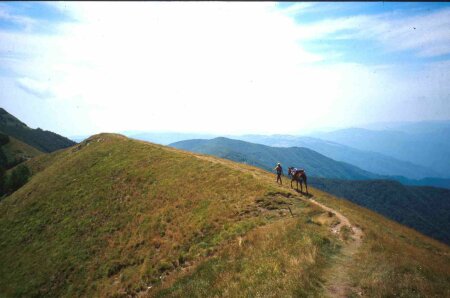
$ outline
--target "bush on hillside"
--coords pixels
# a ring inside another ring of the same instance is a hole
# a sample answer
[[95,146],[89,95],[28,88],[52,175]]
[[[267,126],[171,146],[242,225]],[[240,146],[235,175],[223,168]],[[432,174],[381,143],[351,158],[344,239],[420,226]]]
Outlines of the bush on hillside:
[[11,161],[6,165],[6,169],[10,169],[23,162],[26,160],[24,157],[20,156],[19,157],[15,157],[13,161]]
[[1,133],[0,134],[0,146],[2,146],[8,144],[10,140],[9,136],[5,134]]
[[25,161],[25,158],[22,156],[14,157],[14,159],[12,160],[8,160],[8,159],[3,149],[4,148],[0,148],[0,167],[4,168],[6,170],[10,169],[14,167],[24,161]]
[[5,184],[6,172],[4,168],[0,165],[0,197],[4,195],[6,193]]
[[2,167],[6,169],[7,167],[8,161],[6,156],[2,148],[0,148],[0,167]]
[[[0,149],[0,167],[6,168],[7,162],[7,158],[1,147]],[[0,147],[5,145],[8,144],[10,140],[8,135],[1,133],[0,134]]]
[[20,165],[14,169],[11,173],[10,175],[6,176],[6,179],[4,179],[4,185],[5,193],[7,194],[12,193],[18,189],[26,183],[31,175],[31,173],[28,167],[24,165]]

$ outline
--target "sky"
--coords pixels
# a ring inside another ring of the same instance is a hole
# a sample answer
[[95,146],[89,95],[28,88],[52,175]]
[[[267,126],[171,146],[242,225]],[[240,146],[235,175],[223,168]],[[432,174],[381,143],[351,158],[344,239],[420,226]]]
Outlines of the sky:
[[328,2],[324,3],[304,2],[287,3],[263,2],[49,2],[0,2],[0,106],[30,126],[50,130],[66,136],[87,135],[103,132],[140,131],[168,131],[225,134],[301,134],[311,130],[357,126],[375,122],[450,120],[450,3]]

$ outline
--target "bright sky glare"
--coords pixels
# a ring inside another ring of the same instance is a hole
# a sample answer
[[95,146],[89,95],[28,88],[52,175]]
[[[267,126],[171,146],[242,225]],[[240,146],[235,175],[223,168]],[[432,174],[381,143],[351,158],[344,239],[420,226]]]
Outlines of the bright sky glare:
[[131,130],[154,131],[201,132],[221,134],[260,133],[301,133],[307,130],[334,127],[356,126],[371,122],[396,121],[450,120],[450,3],[319,3],[307,2],[303,3],[151,2],[51,2],[2,2],[0,8],[0,105],[32,127],[41,127],[67,136]]

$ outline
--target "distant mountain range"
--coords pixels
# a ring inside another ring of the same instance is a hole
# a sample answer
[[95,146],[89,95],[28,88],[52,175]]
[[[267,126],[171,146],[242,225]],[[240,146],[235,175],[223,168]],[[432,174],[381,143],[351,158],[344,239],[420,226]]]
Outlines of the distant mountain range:
[[[444,121],[430,121],[408,122],[382,122],[376,123],[360,126],[362,128],[372,130],[387,131],[385,130],[392,131],[398,131],[407,133],[414,134],[432,133],[443,129],[446,130],[450,129],[450,121]],[[337,128],[332,130],[338,130]]]
[[[282,135],[221,135],[225,137],[275,147],[303,147],[311,149],[332,159],[354,165],[366,171],[383,176],[396,176],[398,181],[406,182],[403,178],[414,179],[406,183],[421,185],[430,183],[441,186],[448,184],[450,176],[450,163],[448,159],[450,155],[450,121],[431,121],[427,122],[417,122],[379,123],[366,126],[370,128],[354,128],[325,132],[317,132],[308,136]],[[220,136],[211,134],[148,132],[130,131],[123,133],[129,137],[165,145],[175,142],[192,139],[211,139]]]
[[[350,180],[383,179],[395,180],[407,185],[444,187],[450,189],[450,179],[434,178],[412,179],[400,176],[381,175],[364,170],[351,164],[334,160],[324,155],[307,148],[299,147],[274,147],[221,137],[209,140],[189,140],[177,142],[169,145],[177,148],[200,153],[208,154],[256,166],[271,171],[277,162],[281,162],[284,166],[293,166],[305,168],[310,176],[325,178],[343,179]],[[326,142],[319,140],[318,144],[326,144]],[[265,137],[271,140],[276,137]],[[286,140],[285,135],[281,139]]]
[[152,132],[123,132],[123,134],[131,138],[137,139],[159,144],[166,145],[183,140],[194,139],[210,139],[218,136],[219,135],[207,134],[186,133],[168,132],[164,133]]
[[334,142],[361,150],[376,152],[382,154],[401,160],[420,165],[439,173],[441,178],[450,178],[450,128],[445,121],[440,127],[438,124],[421,126],[418,124],[404,125],[398,131],[388,130],[371,130],[359,128],[351,128],[323,133],[315,133],[312,137]]
[[284,166],[285,175],[288,166],[292,166],[305,168],[310,176],[329,178],[359,180],[380,178],[380,176],[363,170],[355,166],[343,162],[339,162],[329,158],[308,148],[294,147],[284,148],[278,147],[274,147],[221,137],[208,140],[199,140],[201,139],[181,141],[169,145],[173,147],[190,151],[212,155],[255,166],[271,171],[278,161]]
[[0,108],[0,131],[7,135],[15,138],[43,152],[51,152],[72,146],[72,145],[77,144],[67,138],[50,131],[43,130],[39,128],[35,129],[30,128],[22,122],[2,108]]
[[335,160],[348,163],[370,172],[381,175],[398,176],[402,176],[413,179],[421,179],[427,177],[441,177],[441,174],[429,168],[409,162],[400,160],[386,155],[374,152],[361,150],[357,149],[331,141],[310,137],[282,135],[273,135],[269,136],[257,135],[243,135],[236,138],[245,141],[278,147],[291,147],[296,146],[309,148]]

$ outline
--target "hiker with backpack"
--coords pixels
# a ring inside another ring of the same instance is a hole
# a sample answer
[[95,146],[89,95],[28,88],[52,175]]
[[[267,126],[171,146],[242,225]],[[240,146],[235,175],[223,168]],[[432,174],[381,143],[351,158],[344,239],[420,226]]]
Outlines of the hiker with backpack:
[[277,174],[277,184],[278,182],[279,180],[281,185],[282,185],[282,181],[281,177],[282,173],[282,168],[280,163],[278,162],[276,167],[273,169],[276,170]]

